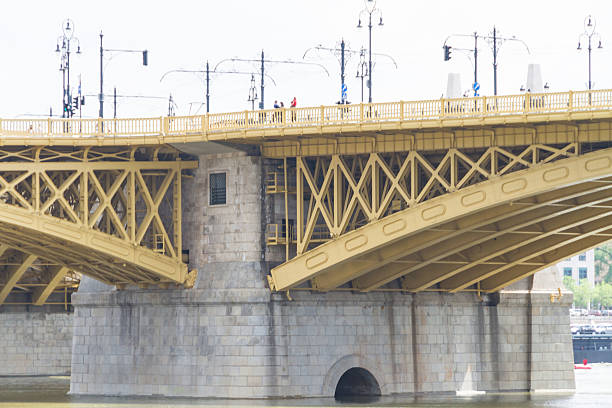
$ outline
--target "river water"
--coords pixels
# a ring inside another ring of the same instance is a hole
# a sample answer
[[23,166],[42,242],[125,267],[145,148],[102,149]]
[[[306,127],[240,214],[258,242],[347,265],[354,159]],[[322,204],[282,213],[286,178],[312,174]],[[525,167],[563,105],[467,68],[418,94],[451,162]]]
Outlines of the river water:
[[498,393],[472,397],[441,396],[419,397],[385,397],[372,401],[362,401],[353,403],[337,402],[332,399],[257,400],[230,400],[108,397],[84,397],[67,395],[69,384],[69,377],[10,377],[0,378],[0,408],[113,408],[126,407],[130,408],[147,407],[159,408],[229,407],[233,408],[259,406],[290,407],[347,407],[351,406],[366,407],[414,407],[505,408],[524,407],[569,408],[590,407],[601,408],[612,407],[612,364],[594,364],[591,370],[576,370],[576,392],[571,394],[544,395],[536,393]]

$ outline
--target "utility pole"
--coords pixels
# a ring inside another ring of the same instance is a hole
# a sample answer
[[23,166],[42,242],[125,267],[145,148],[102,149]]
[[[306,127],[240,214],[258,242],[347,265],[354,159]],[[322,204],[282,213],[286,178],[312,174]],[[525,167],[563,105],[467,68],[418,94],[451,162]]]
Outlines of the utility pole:
[[365,3],[365,8],[360,12],[360,16],[357,28],[361,28],[361,15],[365,13],[368,14],[369,43],[369,47],[368,76],[368,83],[369,95],[368,102],[372,104],[372,29],[373,27],[372,22],[372,18],[373,14],[377,14],[380,18],[378,26],[383,26],[382,14],[380,10],[376,8],[376,0],[367,0]]
[[209,105],[210,98],[209,87],[210,83],[209,70],[209,63],[207,60],[206,65],[206,112],[209,113]]
[[343,104],[345,103],[347,98],[345,80],[345,44],[344,39],[342,39],[341,44],[341,64],[340,62],[341,68],[341,103]]
[[493,30],[493,57],[494,79],[494,95],[497,96],[497,41],[496,28],[494,25]]
[[[273,79],[269,76],[265,74],[265,63],[292,64],[315,65],[323,69],[329,77],[329,72],[320,64],[310,62],[306,62],[287,60],[266,60],[264,57],[264,51],[262,50],[260,59],[254,59],[232,58],[225,59],[216,64],[216,65],[212,72],[214,73],[218,73],[217,68],[222,64],[229,61],[234,62],[239,62],[260,63],[261,85],[261,97],[259,105],[259,109],[264,109],[264,77],[268,76],[268,78]],[[243,73],[234,71],[235,72],[226,72],[229,73]]]
[[508,38],[499,36],[495,25],[493,28],[492,34],[486,35],[478,35],[476,31],[472,35],[460,34],[453,34],[447,37],[443,45],[444,51],[444,60],[447,61],[451,59],[450,55],[452,47],[446,44],[451,37],[474,37],[474,49],[469,49],[455,48],[455,50],[473,52],[474,64],[474,82],[472,86],[474,92],[474,96],[478,96],[478,91],[480,87],[477,80],[478,60],[478,39],[484,39],[490,42],[492,46],[493,58],[493,69],[494,95],[497,95],[497,58],[501,44],[505,41],[517,41],[523,44],[530,55],[530,51],[525,42],[514,37]]
[[264,52],[262,48],[261,57],[261,87],[260,94],[261,96],[259,104],[259,107],[262,111],[264,108],[264,58]]
[[104,101],[103,86],[103,50],[104,52],[103,45],[103,34],[101,30],[99,37],[100,35],[100,81],[99,104],[99,117],[103,119],[103,105]]
[[479,87],[477,79],[477,58],[478,52],[477,43],[478,37],[477,32],[474,32],[474,82],[473,87],[474,97],[478,96],[478,89]]
[[117,90],[115,86],[114,88],[113,100],[114,112],[114,117],[116,120],[117,114]]
[[[198,73],[205,74],[205,81],[206,85],[205,96],[206,112],[209,113],[210,111],[210,76],[213,74],[235,74],[248,75],[252,76],[255,74],[253,72],[239,71],[217,71],[216,68],[210,71],[208,61],[206,61],[206,70],[186,70],[180,69],[168,71],[162,75],[159,82],[163,81],[166,76],[171,73]],[[272,82],[276,85],[274,79],[268,75],[266,75]]]
[[143,59],[143,66],[148,66],[148,50],[141,50],[119,49],[103,49],[103,34],[101,30],[100,35],[100,79],[99,108],[99,117],[103,119],[103,105],[104,101],[103,84],[103,68],[104,70],[103,61],[103,55],[105,50],[110,52],[125,53],[142,53]]

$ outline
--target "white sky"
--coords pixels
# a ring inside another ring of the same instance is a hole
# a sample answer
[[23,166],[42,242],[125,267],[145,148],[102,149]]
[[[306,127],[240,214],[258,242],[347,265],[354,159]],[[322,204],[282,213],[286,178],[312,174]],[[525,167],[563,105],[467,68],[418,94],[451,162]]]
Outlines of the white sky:
[[[55,115],[61,113],[61,78],[59,55],[54,52],[64,19],[71,18],[75,25],[75,36],[80,39],[82,55],[71,54],[71,83],[76,89],[79,72],[82,76],[84,94],[97,94],[99,87],[99,31],[104,30],[104,48],[149,49],[149,67],[143,67],[141,54],[120,54],[105,63],[105,94],[111,94],[115,85],[120,95],[143,95],[167,97],[171,92],[181,114],[193,113],[204,99],[204,83],[201,76],[190,74],[172,74],[159,82],[165,72],[175,69],[202,69],[207,58],[213,66],[226,57],[258,58],[263,47],[267,58],[301,60],[305,50],[320,44],[333,48],[343,37],[353,51],[367,45],[367,28],[356,29],[359,13],[364,7],[364,0],[322,0],[128,1],[23,1],[3,2],[0,30],[0,50],[2,57],[0,72],[0,117],[9,118],[32,114],[47,115],[51,106]],[[515,36],[525,41],[531,50],[530,56],[519,43],[504,43],[499,54],[498,94],[515,94],[526,81],[527,63],[541,63],[543,79],[551,84],[551,91],[585,90],[587,79],[587,52],[575,50],[587,14],[595,16],[605,49],[593,51],[593,79],[596,88],[612,88],[612,78],[608,73],[612,64],[612,2],[603,0],[560,1],[441,1],[377,0],[385,25],[373,30],[373,51],[392,55],[398,63],[398,69],[381,57],[373,72],[374,102],[439,98],[446,89],[447,73],[461,72],[462,88],[470,88],[473,72],[471,60],[455,50],[451,61],[443,62],[442,44],[449,33],[489,33],[494,23],[504,36]],[[333,55],[312,53],[308,60],[324,64],[330,73],[329,77],[320,69],[308,66],[268,64],[265,69],[277,83],[266,80],[265,103],[269,109],[276,98],[287,105],[295,95],[299,106],[327,105],[339,100],[339,63]],[[237,111],[251,108],[247,100],[251,77],[243,75],[214,75],[211,81],[211,112]],[[118,99],[118,117],[166,115],[168,104],[166,100]],[[492,53],[487,43],[481,42],[478,64],[482,95],[493,94]],[[350,59],[347,66],[348,100],[360,102],[360,81],[355,78],[358,56]],[[97,96],[87,97],[83,117],[96,117],[98,110]],[[227,64],[219,67],[226,70],[257,71],[257,64]],[[472,40],[450,40],[452,46],[470,48]],[[106,97],[105,116],[112,117],[112,98]]]

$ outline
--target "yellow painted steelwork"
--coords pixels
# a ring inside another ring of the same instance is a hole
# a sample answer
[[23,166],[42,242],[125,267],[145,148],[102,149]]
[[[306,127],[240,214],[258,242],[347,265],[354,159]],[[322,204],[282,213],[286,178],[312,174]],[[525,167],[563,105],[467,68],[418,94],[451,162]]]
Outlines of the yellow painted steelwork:
[[[515,151],[494,147],[478,152],[464,152],[454,149],[427,157],[414,151],[386,156],[374,153],[364,157],[297,158],[297,247],[299,255],[272,270],[269,279],[272,290],[283,291],[309,284],[311,289],[323,291],[338,289],[347,284],[352,290],[365,291],[387,288],[416,292],[426,290],[460,291],[478,283],[482,292],[496,291],[547,266],[612,238],[612,147],[580,155],[577,143],[557,147],[533,145]],[[328,231],[328,242],[317,246],[311,239],[313,227],[322,223]]]
[[170,284],[189,284],[193,279],[182,260],[181,178],[183,170],[197,168],[197,162],[181,161],[177,151],[168,147],[89,147],[83,148],[59,147],[6,147],[0,148],[0,245],[7,249],[25,254],[20,265],[4,271],[7,277],[0,291],[0,304],[37,258],[55,265],[48,273],[47,287],[33,292],[33,304],[42,304],[69,271],[75,271],[115,286],[156,284],[162,286]]
[[[19,266],[7,268],[4,290],[10,285],[18,286],[40,259],[51,262],[44,289],[33,293],[33,303],[40,303],[66,270],[82,272],[118,286],[180,283],[192,285],[195,278],[181,261],[181,172],[198,164],[180,161],[164,147],[171,143],[214,142],[258,145],[264,157],[283,160],[266,181],[266,193],[283,195],[285,231],[280,223],[270,226],[267,243],[285,246],[286,262],[272,270],[269,278],[271,289],[446,291],[473,290],[494,291],[563,258],[610,238],[610,143],[612,139],[612,90],[588,91],[281,109],[175,117],[124,119],[0,119],[0,244],[20,253],[26,273]],[[295,213],[288,208],[296,195]],[[297,257],[289,259],[294,244]]]

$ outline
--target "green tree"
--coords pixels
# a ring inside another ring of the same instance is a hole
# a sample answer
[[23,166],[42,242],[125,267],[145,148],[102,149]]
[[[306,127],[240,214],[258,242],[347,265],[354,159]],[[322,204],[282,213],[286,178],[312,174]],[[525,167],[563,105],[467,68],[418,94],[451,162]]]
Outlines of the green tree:
[[566,289],[572,291],[573,293],[576,286],[574,279],[570,276],[564,276],[563,279],[563,284]]
[[590,285],[587,279],[582,279],[579,285],[575,286],[573,290],[574,296],[574,304],[579,307],[584,308],[588,308],[593,298],[594,289]]
[[599,278],[603,282],[612,283],[612,244],[606,243],[600,246],[595,248],[594,254],[595,266],[595,276]]
[[593,295],[593,300],[594,304],[599,304],[601,307],[608,308],[612,306],[612,284],[604,282],[596,286]]

